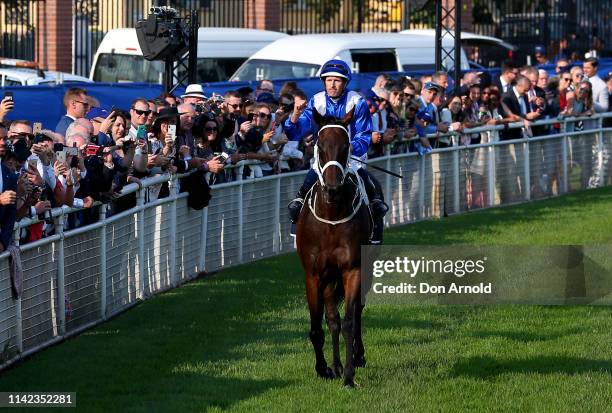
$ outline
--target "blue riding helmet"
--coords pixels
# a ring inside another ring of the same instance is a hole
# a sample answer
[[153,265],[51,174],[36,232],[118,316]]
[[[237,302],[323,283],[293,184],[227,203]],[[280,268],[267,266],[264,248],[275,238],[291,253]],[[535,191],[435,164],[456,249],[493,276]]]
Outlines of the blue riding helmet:
[[351,70],[347,63],[342,60],[337,59],[333,59],[328,61],[323,65],[321,70],[320,77],[322,79],[328,76],[335,76],[343,78],[347,80],[347,85],[351,79]]

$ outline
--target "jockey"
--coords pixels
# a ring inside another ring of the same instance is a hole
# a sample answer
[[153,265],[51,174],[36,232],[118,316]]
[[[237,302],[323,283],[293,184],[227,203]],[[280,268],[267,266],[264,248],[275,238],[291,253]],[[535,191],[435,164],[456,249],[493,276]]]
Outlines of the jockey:
[[[346,88],[351,79],[351,71],[348,65],[342,60],[330,60],[323,65],[320,76],[323,82],[325,90],[314,95],[308,102],[296,96],[293,114],[285,121],[284,130],[290,140],[298,140],[310,134],[317,137],[317,128],[312,119],[312,111],[316,110],[323,116],[331,116],[341,119],[354,108],[353,117],[348,128],[350,135],[351,155],[365,161],[371,140],[372,124],[369,108],[364,98],[354,91],[347,91]],[[364,183],[369,201],[374,224],[371,242],[375,244],[381,243],[383,231],[383,219],[389,207],[385,204],[381,186],[377,180],[363,168],[361,164],[351,160],[351,168],[357,170]],[[316,172],[311,168],[295,199],[289,203],[288,208],[292,223],[296,223],[308,192],[318,179]]]

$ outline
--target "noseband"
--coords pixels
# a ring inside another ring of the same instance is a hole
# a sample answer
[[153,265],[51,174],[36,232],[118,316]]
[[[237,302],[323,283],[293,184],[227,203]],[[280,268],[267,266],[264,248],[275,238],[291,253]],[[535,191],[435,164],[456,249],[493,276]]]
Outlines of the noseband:
[[[313,168],[317,174],[320,183],[323,188],[327,186],[324,180],[323,176],[325,171],[328,167],[333,166],[339,168],[342,173],[341,185],[343,184],[347,174],[349,170],[349,164],[351,149],[350,143],[345,165],[340,164],[339,162],[334,160],[326,162],[322,167],[320,163],[319,152],[319,146],[317,141],[314,150],[314,164]],[[340,128],[345,132],[347,140],[349,139],[349,132],[344,126],[340,125],[324,125],[319,131],[319,135],[325,128]]]

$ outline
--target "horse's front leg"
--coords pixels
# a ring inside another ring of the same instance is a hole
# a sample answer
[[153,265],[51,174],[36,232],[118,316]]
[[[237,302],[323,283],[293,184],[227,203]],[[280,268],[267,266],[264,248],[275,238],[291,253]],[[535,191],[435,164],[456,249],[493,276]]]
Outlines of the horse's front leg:
[[315,370],[320,377],[327,378],[333,378],[334,374],[328,366],[324,356],[323,350],[325,338],[322,327],[323,309],[323,296],[319,278],[307,273],[306,280],[306,290],[311,322],[311,324],[309,336],[315,352],[316,359]]
[[355,367],[365,367],[366,363],[365,354],[365,350],[362,338],[362,313],[365,306],[359,302],[356,306],[355,325],[354,350],[353,358]]
[[339,338],[340,334],[341,322],[335,295],[336,283],[329,283],[324,290],[324,298],[327,324],[329,329],[332,340],[333,358],[333,371],[336,378],[342,377],[343,367],[340,359]]
[[354,361],[354,350],[355,328],[356,324],[355,321],[357,310],[357,306],[360,305],[360,287],[361,283],[360,274],[360,268],[345,271],[343,275],[343,281],[345,293],[345,317],[342,323],[342,330],[345,341],[346,351],[346,358],[344,370],[344,385],[350,387],[354,387],[355,366]]

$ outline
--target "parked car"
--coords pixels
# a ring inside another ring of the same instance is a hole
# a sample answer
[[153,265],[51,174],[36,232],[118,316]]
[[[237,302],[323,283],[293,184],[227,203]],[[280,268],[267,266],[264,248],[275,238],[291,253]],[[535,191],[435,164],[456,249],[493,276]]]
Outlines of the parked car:
[[[321,67],[326,61],[337,57],[349,63],[356,73],[435,70],[435,39],[425,35],[407,35],[396,33],[335,33],[333,34],[313,34],[293,36],[279,39],[254,54],[233,74],[230,81],[251,81],[265,79],[303,78],[317,76]],[[466,70],[470,68],[464,52],[462,51],[461,69]],[[445,44],[450,44],[450,39],[444,39]]]
[[[508,58],[512,58],[518,49],[517,47],[498,38],[489,36],[481,35],[469,32],[461,32],[461,45],[470,62],[470,66],[476,68],[491,68],[500,67],[502,62]],[[415,29],[411,30],[404,30],[399,33],[409,35],[417,35],[428,36],[435,39],[435,30],[431,29]]]
[[0,69],[0,86],[17,86],[40,85],[51,85],[73,83],[91,83],[92,81],[88,78],[67,73],[51,71],[46,71],[34,69],[20,68],[9,68],[5,67]]
[[[198,38],[197,79],[199,83],[226,81],[245,60],[258,50],[277,39],[287,37],[287,34],[271,31],[235,28],[220,28],[208,27],[198,29]],[[131,28],[110,30],[105,36],[95,54],[89,78],[94,81],[105,82],[137,82],[162,83],[164,68],[164,61],[149,61],[144,59],[137,37],[135,29]]]

